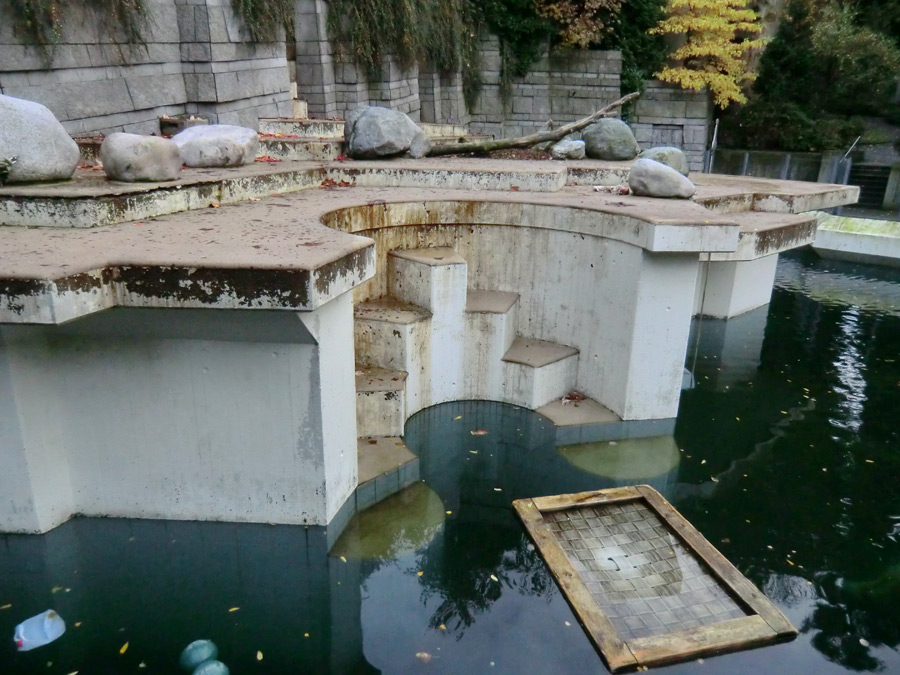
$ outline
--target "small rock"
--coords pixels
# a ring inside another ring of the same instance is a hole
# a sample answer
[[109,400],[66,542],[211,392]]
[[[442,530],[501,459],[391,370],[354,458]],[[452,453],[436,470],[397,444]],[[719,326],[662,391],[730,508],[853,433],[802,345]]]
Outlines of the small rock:
[[10,165],[6,183],[17,183],[37,181],[66,180],[71,178],[77,166],[80,156],[78,146],[49,109],[39,103],[0,94],[0,159],[18,158]]
[[585,158],[585,142],[580,140],[563,139],[550,148],[551,158],[559,160],[576,160]]
[[181,151],[184,164],[190,167],[231,167],[252,163],[257,155],[259,140],[258,132],[252,129],[233,125],[210,125],[190,127],[172,137],[172,141],[177,144]]
[[626,123],[618,119],[612,118],[604,118],[586,128],[582,134],[585,144],[586,155],[591,158],[597,159],[618,161],[629,160],[637,156],[640,149],[632,131]]
[[692,182],[673,168],[651,159],[643,158],[638,160],[633,164],[628,177],[628,184],[633,194],[641,196],[690,199],[695,192],[696,188]]
[[187,671],[192,671],[205,662],[215,660],[218,655],[218,648],[211,640],[205,639],[199,639],[189,644],[183,651],[180,656],[179,663],[182,668]]
[[193,671],[193,675],[230,675],[230,672],[227,666],[223,663],[217,660],[210,660],[202,663]]
[[661,146],[648,149],[640,153],[639,157],[651,159],[666,165],[674,169],[685,176],[689,176],[689,166],[685,154],[679,148],[667,146]]
[[366,106],[354,110],[347,115],[344,132],[348,156],[357,159],[374,159],[394,156],[409,152],[410,157],[423,157],[431,147],[431,143],[420,127],[404,113],[386,108],[374,106]]
[[158,137],[126,133],[113,133],[104,139],[100,149],[100,160],[109,179],[128,182],[143,181],[164,181],[175,180],[181,172],[182,162],[181,152],[176,144],[170,140]]

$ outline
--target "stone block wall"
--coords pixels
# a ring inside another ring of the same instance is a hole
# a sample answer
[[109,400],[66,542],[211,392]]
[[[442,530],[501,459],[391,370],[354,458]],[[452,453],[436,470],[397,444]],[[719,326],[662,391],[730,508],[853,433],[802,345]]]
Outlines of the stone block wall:
[[50,108],[72,135],[117,131],[158,132],[158,116],[191,113],[209,116],[213,122],[234,123],[256,127],[258,117],[290,114],[291,104],[284,43],[252,44],[230,9],[230,0],[146,0],[150,16],[143,29],[144,45],[116,44],[103,27],[106,19],[80,3],[67,3],[72,13],[68,14],[49,69],[43,54],[14,31],[8,3],[0,3],[0,93],[39,102]]
[[638,142],[644,149],[656,146],[673,146],[681,148],[687,156],[691,171],[702,171],[712,115],[712,104],[708,92],[698,92],[682,89],[676,85],[655,81],[648,81],[642,95],[635,105],[634,113],[629,121]]
[[556,127],[588,115],[619,98],[621,65],[621,54],[616,51],[572,51],[551,54],[548,49],[526,76],[513,79],[509,99],[504,101],[501,95],[499,41],[492,36],[483,41],[481,50],[485,85],[471,118],[470,130],[500,137],[518,136],[545,129],[550,121]]

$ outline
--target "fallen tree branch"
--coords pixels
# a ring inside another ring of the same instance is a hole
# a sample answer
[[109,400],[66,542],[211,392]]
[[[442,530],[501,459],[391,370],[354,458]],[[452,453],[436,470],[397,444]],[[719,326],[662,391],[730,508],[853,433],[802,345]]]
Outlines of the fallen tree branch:
[[426,156],[440,156],[452,154],[479,153],[485,153],[496,150],[515,148],[526,148],[543,143],[554,143],[604,117],[611,116],[617,108],[639,97],[639,92],[633,92],[606,106],[588,117],[563,126],[555,130],[544,131],[529,135],[515,138],[497,139],[450,144],[442,144],[434,145]]

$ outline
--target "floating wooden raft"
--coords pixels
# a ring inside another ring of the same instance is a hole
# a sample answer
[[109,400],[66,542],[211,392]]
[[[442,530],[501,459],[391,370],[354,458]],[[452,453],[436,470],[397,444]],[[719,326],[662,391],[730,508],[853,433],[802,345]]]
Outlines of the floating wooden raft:
[[794,638],[798,631],[774,605],[652,487],[640,486],[518,500],[513,505],[611,671],[666,664],[721,652],[754,647]]

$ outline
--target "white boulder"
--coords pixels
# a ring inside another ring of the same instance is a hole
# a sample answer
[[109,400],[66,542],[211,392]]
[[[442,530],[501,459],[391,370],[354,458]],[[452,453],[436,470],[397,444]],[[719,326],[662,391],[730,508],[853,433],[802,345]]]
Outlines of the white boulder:
[[694,195],[696,188],[690,180],[674,169],[664,164],[648,158],[640,158],[632,165],[628,178],[628,185],[632,193],[640,196],[688,199]]
[[256,157],[259,145],[259,133],[253,129],[231,125],[205,125],[189,127],[172,137],[172,141],[179,147],[184,164],[189,167],[232,167],[252,163]]
[[100,151],[100,160],[109,179],[128,182],[145,181],[164,181],[175,180],[180,174],[182,166],[182,158],[179,148],[173,141],[159,137],[124,133],[114,133],[104,139]]
[[18,158],[10,167],[6,182],[15,183],[38,181],[69,180],[72,176],[80,158],[78,146],[48,108],[41,104],[0,94],[0,160]]

